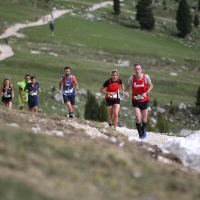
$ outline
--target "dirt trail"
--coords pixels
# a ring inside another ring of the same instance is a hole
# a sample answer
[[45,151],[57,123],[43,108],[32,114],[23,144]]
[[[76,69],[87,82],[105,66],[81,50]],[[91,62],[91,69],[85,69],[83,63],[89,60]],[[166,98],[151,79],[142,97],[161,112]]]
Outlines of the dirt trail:
[[[52,14],[49,14],[43,17],[36,22],[30,22],[23,24],[18,23],[16,24],[12,27],[7,28],[6,32],[1,35],[0,34],[0,39],[8,38],[9,37],[15,35],[17,35],[17,33],[20,29],[29,27],[38,26],[44,25],[49,23],[49,21],[53,20],[69,12],[71,12],[74,10],[55,10],[57,11],[53,11]],[[14,53],[9,45],[0,45],[0,53],[1,51],[0,57],[0,61],[5,59],[14,55]],[[102,7],[109,5],[113,5],[113,2],[111,1],[107,1],[109,2],[103,2],[98,4],[94,4],[90,10],[91,11],[93,11]],[[44,18],[45,20],[42,19]],[[47,19],[49,20],[46,20]]]

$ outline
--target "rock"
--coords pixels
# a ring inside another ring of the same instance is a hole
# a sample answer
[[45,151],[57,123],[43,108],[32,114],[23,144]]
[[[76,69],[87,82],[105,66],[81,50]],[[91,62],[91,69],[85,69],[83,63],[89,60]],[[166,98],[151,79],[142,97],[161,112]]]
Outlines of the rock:
[[187,108],[185,104],[184,103],[180,103],[178,107],[180,109],[186,109]]
[[177,133],[177,136],[185,137],[193,133],[193,131],[191,130],[183,129]]

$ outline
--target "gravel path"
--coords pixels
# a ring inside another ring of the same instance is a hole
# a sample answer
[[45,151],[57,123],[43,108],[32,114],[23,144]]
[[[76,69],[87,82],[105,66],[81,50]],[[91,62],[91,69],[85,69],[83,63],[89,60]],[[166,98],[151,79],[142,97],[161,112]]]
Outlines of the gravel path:
[[172,138],[177,138],[174,136],[168,136],[163,134],[151,132],[147,132],[147,137],[144,139],[143,140],[139,139],[138,133],[136,129],[130,129],[123,127],[117,127],[117,131],[118,131],[123,134],[127,136],[128,136],[129,140],[130,141],[134,140],[141,141],[149,143],[153,145],[156,145],[160,147],[160,146],[168,140]]
[[[6,32],[1,35],[0,34],[0,39],[8,38],[9,37],[15,35],[17,36],[18,34],[17,33],[20,29],[30,27],[44,25],[49,23],[49,21],[47,21],[43,22],[43,17],[36,22],[29,22],[27,26],[27,24],[22,24],[18,23],[16,24],[12,27],[7,28]],[[14,54],[11,47],[8,45],[0,45],[0,53],[1,51],[0,57],[0,61],[5,59],[14,55]],[[53,19],[59,18],[61,16],[67,13],[73,11],[71,10],[55,10],[57,11],[53,11]],[[95,4],[93,5],[91,10],[89,11],[93,11],[102,7],[109,5],[113,5],[113,2],[111,1],[107,1],[109,2],[103,2],[100,4]],[[45,18],[52,19],[51,14],[47,14],[49,15],[44,16]]]

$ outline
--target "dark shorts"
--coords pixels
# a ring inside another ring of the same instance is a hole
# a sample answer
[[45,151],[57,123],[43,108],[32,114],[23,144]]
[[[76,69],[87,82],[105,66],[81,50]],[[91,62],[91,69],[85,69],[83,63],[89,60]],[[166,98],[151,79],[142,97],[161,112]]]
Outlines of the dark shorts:
[[139,102],[132,100],[132,106],[135,107],[139,108],[140,110],[144,110],[148,108],[149,106],[148,107],[149,100],[143,102]]
[[112,100],[111,100],[107,98],[105,100],[106,102],[106,106],[108,106],[106,107],[111,106],[115,104],[120,104],[120,99]]
[[69,96],[67,96],[63,95],[64,104],[65,103],[69,102],[72,104],[70,105],[75,105],[75,95]]
[[38,106],[38,96],[30,97],[29,95],[28,102],[28,107],[30,108],[34,108],[32,107]]
[[2,97],[2,102],[6,104],[10,102],[12,102],[12,98],[8,98]]

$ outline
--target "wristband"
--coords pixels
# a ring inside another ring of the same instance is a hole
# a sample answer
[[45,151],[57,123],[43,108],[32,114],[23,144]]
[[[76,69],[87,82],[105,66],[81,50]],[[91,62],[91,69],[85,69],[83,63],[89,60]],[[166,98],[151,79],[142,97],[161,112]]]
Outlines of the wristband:
[[125,95],[128,95],[130,93],[127,91],[125,91]]

